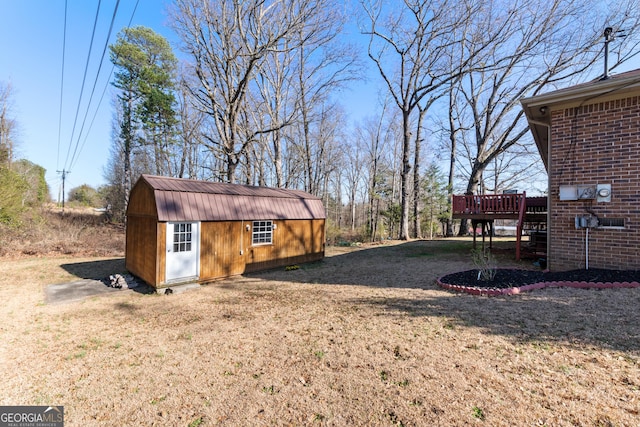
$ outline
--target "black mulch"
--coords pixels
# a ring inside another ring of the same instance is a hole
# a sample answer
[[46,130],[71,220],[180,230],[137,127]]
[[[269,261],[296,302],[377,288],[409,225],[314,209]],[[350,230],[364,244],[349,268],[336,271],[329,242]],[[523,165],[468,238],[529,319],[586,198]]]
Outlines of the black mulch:
[[440,282],[444,284],[464,286],[469,287],[502,289],[525,286],[525,285],[543,282],[558,282],[565,281],[574,282],[611,283],[634,282],[640,282],[640,271],[632,270],[582,269],[559,272],[547,272],[531,270],[509,269],[498,269],[494,278],[491,282],[477,278],[479,270],[475,269],[450,274],[440,278]]

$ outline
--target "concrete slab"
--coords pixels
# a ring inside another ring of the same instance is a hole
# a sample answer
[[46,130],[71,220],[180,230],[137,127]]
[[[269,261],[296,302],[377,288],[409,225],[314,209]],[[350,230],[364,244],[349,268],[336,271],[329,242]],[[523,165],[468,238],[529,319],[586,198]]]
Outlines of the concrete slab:
[[47,285],[45,288],[45,303],[50,304],[64,303],[82,300],[91,297],[116,293],[128,292],[151,293],[153,289],[145,285],[139,285],[138,287],[130,289],[113,288],[104,284],[103,281],[91,279],[80,279],[75,281],[64,283]]
[[128,292],[134,292],[146,294],[151,294],[156,292],[162,295],[167,295],[178,294],[186,291],[198,289],[201,287],[199,283],[184,283],[156,290],[145,284],[139,284],[137,287],[129,289],[115,288],[108,286],[102,281],[93,279],[79,279],[74,281],[60,284],[50,284],[45,287],[45,303],[50,304],[67,303],[81,300],[92,297],[117,293]]
[[161,288],[157,290],[157,293],[163,295],[178,294],[186,291],[198,289],[202,286],[200,284],[193,282],[195,283],[184,283],[172,286],[169,286],[165,288]]

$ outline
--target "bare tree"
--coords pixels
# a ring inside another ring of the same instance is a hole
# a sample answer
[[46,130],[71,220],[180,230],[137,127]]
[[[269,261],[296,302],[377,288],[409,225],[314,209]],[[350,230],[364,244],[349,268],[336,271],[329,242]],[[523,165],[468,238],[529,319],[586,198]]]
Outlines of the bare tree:
[[[263,178],[265,173],[266,157],[269,157],[274,167],[275,187],[284,187],[283,156],[286,140],[282,129],[291,124],[295,117],[295,68],[296,52],[286,47],[288,40],[284,40],[282,49],[269,55],[262,64],[256,79],[256,97],[260,97],[260,102],[256,100],[254,104],[263,107],[252,109],[259,128],[273,128],[272,132],[259,135],[260,149],[256,150],[258,155],[259,174]],[[264,178],[259,180],[264,186]]]
[[318,2],[319,8],[314,18],[313,25],[302,27],[295,33],[300,46],[297,50],[297,60],[296,64],[297,80],[296,109],[299,114],[299,121],[301,125],[301,135],[305,165],[306,181],[309,186],[306,190],[314,194],[319,190],[313,187],[313,160],[311,156],[314,143],[312,139],[313,127],[317,126],[323,115],[330,96],[337,90],[342,88],[345,83],[359,78],[360,65],[357,54],[350,45],[346,44],[339,39],[346,17],[340,13],[340,3],[332,0]]
[[12,85],[0,82],[0,165],[10,165],[14,158],[17,132],[17,124],[11,113],[12,99]]
[[186,85],[184,82],[180,86],[177,96],[178,132],[178,152],[175,157],[178,162],[175,166],[176,176],[182,178],[184,177],[197,178],[199,173],[199,167],[200,159],[198,153],[201,145],[202,125],[204,118],[203,113],[192,105],[192,100]]
[[454,184],[456,160],[458,134],[460,129],[456,123],[459,123],[456,103],[459,79],[451,81],[448,92],[448,116],[447,116],[449,152],[449,164],[447,184],[447,204],[448,208],[447,213],[445,236],[450,237],[454,236],[452,214],[452,198],[454,191]]
[[379,234],[380,216],[387,204],[394,202],[393,184],[395,171],[394,164],[395,144],[398,128],[390,112],[389,98],[387,96],[380,106],[380,112],[376,115],[367,117],[354,128],[356,143],[364,156],[363,179],[366,183],[365,199],[367,207],[366,229],[370,241],[375,241]]
[[275,52],[295,48],[295,33],[308,33],[307,26],[311,24],[317,1],[307,0],[269,1],[265,0],[212,2],[205,2],[198,0],[178,0],[172,13],[175,29],[183,41],[184,49],[192,56],[194,72],[199,84],[190,89],[201,110],[208,115],[213,124],[214,133],[206,135],[211,150],[219,150],[225,161],[225,176],[227,181],[234,183],[236,167],[246,154],[247,146],[255,141],[258,134],[270,132],[279,127],[280,123],[266,129],[242,129],[244,119],[246,126],[247,112],[252,107],[247,104],[247,95],[259,69],[267,56]]
[[[603,19],[618,28],[636,28],[637,14],[631,14],[619,9],[608,18],[594,12],[595,4],[556,0],[550,2],[509,2],[509,7],[502,1],[486,2],[476,16],[481,22],[502,23],[503,42],[494,45],[483,60],[491,62],[493,66],[479,66],[468,71],[458,83],[456,91],[461,95],[455,99],[465,108],[470,121],[458,124],[457,129],[470,128],[470,132],[463,137],[462,154],[469,164],[466,194],[476,193],[484,171],[509,150],[519,144],[529,132],[519,101],[523,96],[536,94],[543,90],[578,80],[599,58],[600,45]],[[486,31],[485,27],[478,24],[475,38],[471,38],[467,46],[470,50],[474,49],[473,43],[481,43],[480,34]],[[519,151],[512,156],[522,155]],[[514,169],[515,174],[523,171]]]
[[[462,43],[463,39],[456,38],[462,33],[456,28],[469,24],[478,6],[472,1],[461,2],[446,0],[429,2],[422,0],[405,0],[392,6],[380,1],[361,1],[367,17],[367,28],[362,31],[370,36],[368,51],[369,57],[374,63],[402,117],[403,134],[401,176],[401,215],[399,239],[409,239],[409,174],[411,169],[410,156],[412,144],[412,133],[411,118],[421,104],[426,109],[429,98],[437,98],[448,81],[456,77],[462,71],[450,69],[446,60],[452,46]],[[487,46],[491,39],[490,32],[485,39]],[[473,58],[466,58],[463,66]],[[496,29],[493,34],[500,30]]]
[[[318,116],[313,127],[298,121],[293,138],[296,150],[302,164],[305,190],[315,195],[322,196],[327,192],[327,180],[336,169],[340,167],[342,155],[339,142],[345,139],[343,131],[346,127],[345,111],[336,103],[324,105],[318,109]],[[303,135],[308,132],[308,139]]]
[[420,168],[421,164],[421,156],[422,144],[424,141],[423,133],[424,134],[423,124],[427,112],[432,103],[438,98],[434,97],[430,97],[425,105],[418,105],[417,123],[415,127],[416,131],[414,146],[413,184],[413,207],[414,237],[421,238],[420,203],[422,199],[420,195],[422,189],[421,182],[421,172]]
[[352,232],[356,230],[356,207],[358,203],[357,196],[362,182],[364,167],[366,163],[366,156],[362,146],[356,140],[343,144],[343,154],[345,158],[345,167],[343,172],[347,186],[347,190],[349,197],[349,212],[350,228]]

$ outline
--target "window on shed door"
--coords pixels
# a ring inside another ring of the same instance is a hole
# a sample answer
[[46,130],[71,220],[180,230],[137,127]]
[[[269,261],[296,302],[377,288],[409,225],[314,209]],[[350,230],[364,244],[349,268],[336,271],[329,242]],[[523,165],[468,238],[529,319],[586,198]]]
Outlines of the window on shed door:
[[273,221],[253,221],[252,236],[252,244],[255,245],[272,244],[273,230]]
[[174,224],[173,237],[173,252],[187,252],[191,251],[192,243],[192,224],[186,224]]

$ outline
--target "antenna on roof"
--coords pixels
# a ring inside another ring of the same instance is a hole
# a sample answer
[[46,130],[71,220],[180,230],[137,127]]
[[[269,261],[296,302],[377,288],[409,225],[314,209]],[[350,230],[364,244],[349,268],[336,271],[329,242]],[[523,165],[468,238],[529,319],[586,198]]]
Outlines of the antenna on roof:
[[[603,76],[600,80],[605,80],[609,78],[609,67],[608,63],[609,51],[609,43],[615,39],[617,33],[623,33],[625,30],[620,30],[614,31],[612,27],[606,27],[604,31],[604,72]],[[619,37],[625,37],[625,34],[620,34]]]
[[612,27],[606,27],[604,31],[604,74],[601,80],[605,80],[609,78],[608,73],[608,64],[609,46],[609,42],[614,39]]

